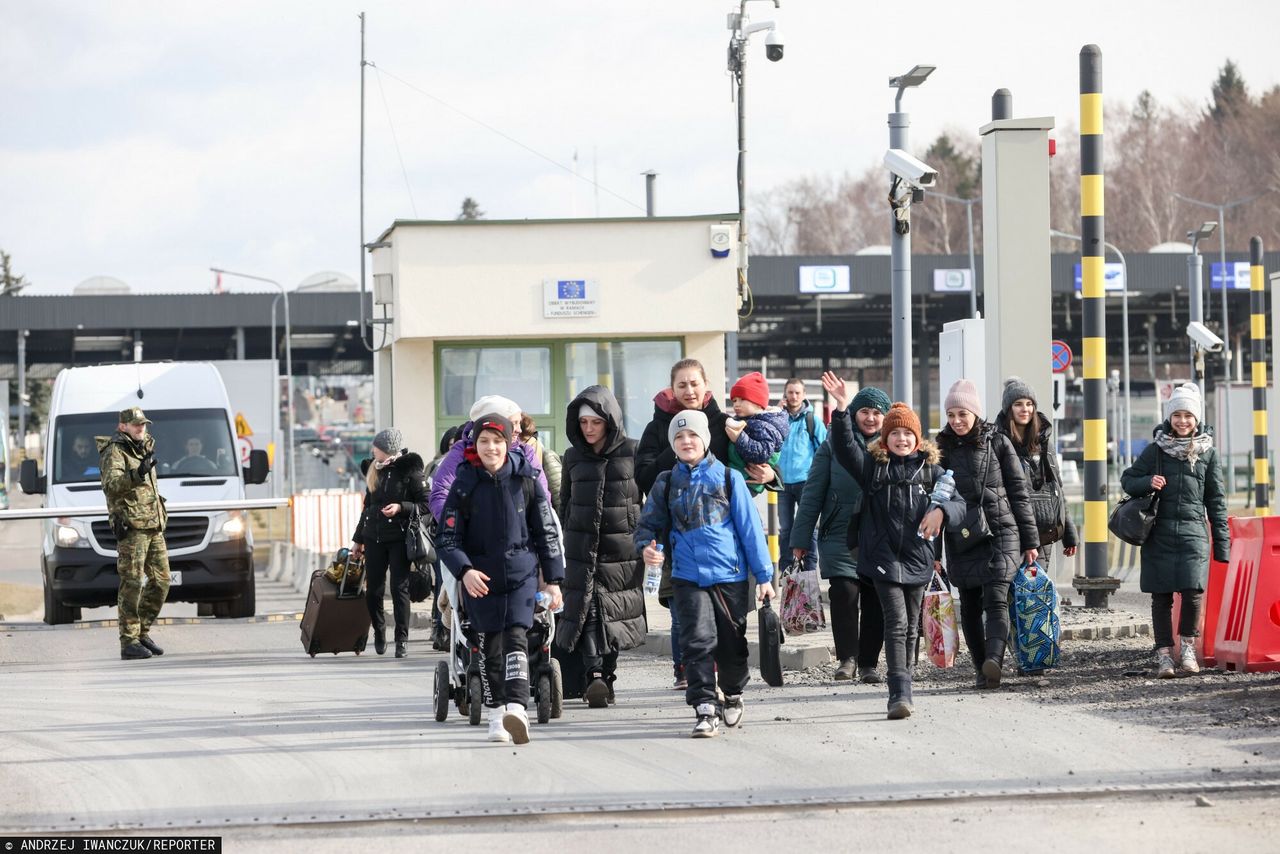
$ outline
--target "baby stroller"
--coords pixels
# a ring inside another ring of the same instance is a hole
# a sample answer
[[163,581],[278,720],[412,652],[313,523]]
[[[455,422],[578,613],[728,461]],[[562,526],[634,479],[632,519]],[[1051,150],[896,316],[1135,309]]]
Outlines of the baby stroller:
[[477,638],[464,611],[459,581],[446,571],[442,576],[441,585],[452,608],[449,632],[449,643],[445,660],[437,663],[434,676],[433,703],[436,721],[443,722],[447,719],[450,701],[455,703],[459,713],[467,717],[472,726],[480,725],[483,707],[480,668],[483,657],[478,648]]
[[564,697],[560,662],[553,657],[551,647],[555,632],[555,614],[547,609],[546,594],[539,592],[537,596],[532,626],[528,631],[528,662],[531,684],[531,693],[536,704],[538,724],[546,724],[550,719],[561,717]]

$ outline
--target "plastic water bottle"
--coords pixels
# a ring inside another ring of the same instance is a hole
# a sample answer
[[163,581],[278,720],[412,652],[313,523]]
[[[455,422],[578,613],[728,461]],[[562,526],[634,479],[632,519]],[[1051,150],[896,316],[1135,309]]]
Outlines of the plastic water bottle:
[[[663,563],[663,559],[660,556],[656,563],[646,563],[645,569],[644,586],[644,591],[646,595],[657,596],[660,586]],[[655,544],[654,548],[661,555],[664,549],[663,544]]]
[[[955,494],[956,485],[953,470],[947,469],[941,477],[935,483],[933,491],[930,496],[930,509],[940,506],[947,501]],[[924,537],[922,533],[917,532],[920,537],[932,542],[936,537]]]
[[535,596],[535,610],[540,609],[545,610],[548,608],[550,601],[549,595],[542,591],[538,591]]

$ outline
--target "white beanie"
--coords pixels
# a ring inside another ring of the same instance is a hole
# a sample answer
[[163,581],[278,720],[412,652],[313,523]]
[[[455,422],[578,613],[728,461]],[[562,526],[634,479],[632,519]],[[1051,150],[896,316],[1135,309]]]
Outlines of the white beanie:
[[1198,425],[1203,423],[1203,399],[1199,387],[1193,383],[1185,383],[1175,388],[1164,408],[1165,419],[1168,420],[1174,412],[1181,410],[1189,412],[1194,416]]
[[668,430],[668,441],[674,448],[674,443],[677,433],[683,430],[690,430],[696,433],[702,440],[704,444],[704,450],[710,450],[710,435],[708,419],[701,410],[684,410],[673,417]]
[[487,395],[478,399],[471,408],[469,414],[469,420],[474,421],[482,415],[494,413],[513,420],[523,412],[520,406],[510,399],[497,395]]
[[601,414],[588,404],[584,402],[581,405],[578,414],[578,418],[592,418],[600,420],[605,420]]

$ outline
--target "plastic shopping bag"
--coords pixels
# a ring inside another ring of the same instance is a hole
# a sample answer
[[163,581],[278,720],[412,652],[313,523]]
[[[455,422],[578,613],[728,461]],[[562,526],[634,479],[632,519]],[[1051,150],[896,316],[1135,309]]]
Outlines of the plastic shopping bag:
[[922,611],[923,615],[924,635],[928,649],[928,657],[937,667],[948,668],[954,666],[955,656],[958,645],[958,634],[954,601],[948,585],[944,582],[939,574],[935,572],[924,593]]
[[1057,666],[1060,661],[1060,601],[1054,585],[1038,563],[1020,566],[1014,578],[1009,605],[1014,654],[1019,668],[1025,671],[1038,670]]
[[802,559],[794,559],[783,571],[781,579],[781,623],[787,635],[795,635],[818,631],[826,628],[826,620],[822,604],[818,570],[806,570]]

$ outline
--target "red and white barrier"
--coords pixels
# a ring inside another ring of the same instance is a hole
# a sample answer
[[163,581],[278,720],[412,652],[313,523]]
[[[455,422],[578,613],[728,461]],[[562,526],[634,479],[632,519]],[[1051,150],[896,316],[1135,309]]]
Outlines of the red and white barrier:
[[344,546],[349,546],[361,513],[363,498],[362,493],[337,491],[306,492],[295,495],[292,500],[292,545],[320,554],[329,554]]

